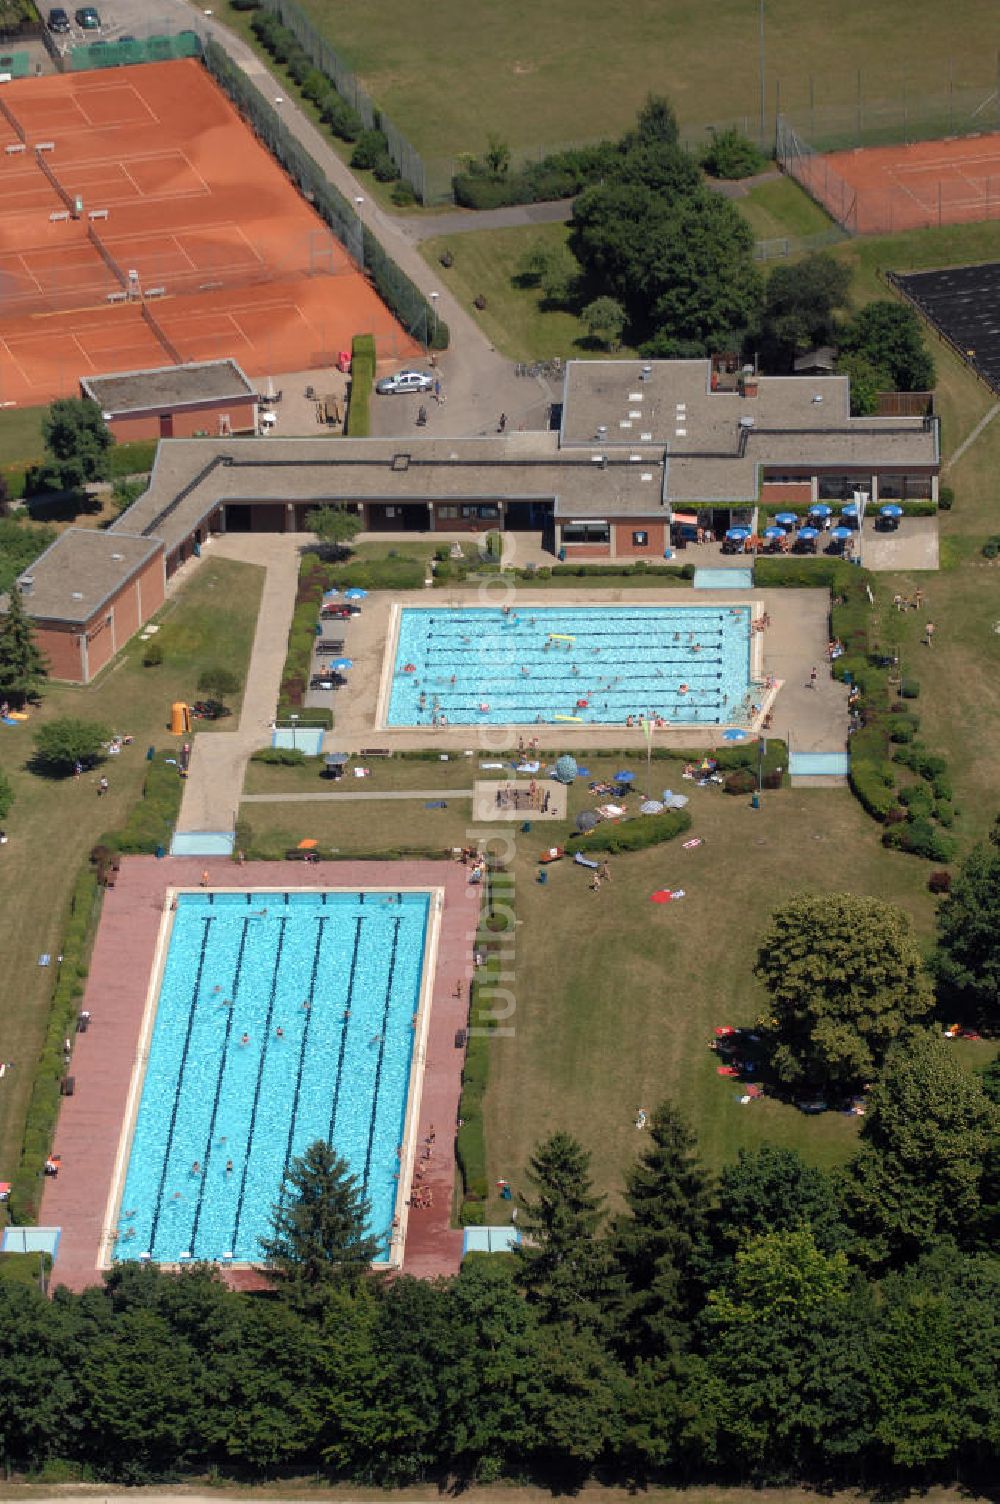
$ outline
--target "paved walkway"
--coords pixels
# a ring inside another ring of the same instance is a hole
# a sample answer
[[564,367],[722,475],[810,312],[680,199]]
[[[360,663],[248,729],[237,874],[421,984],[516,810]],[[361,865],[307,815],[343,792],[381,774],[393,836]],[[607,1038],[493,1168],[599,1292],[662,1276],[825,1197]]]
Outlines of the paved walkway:
[[300,548],[304,540],[295,535],[260,535],[236,534],[214,539],[206,548],[206,557],[222,557],[265,566],[266,574],[239,724],[235,731],[203,733],[195,735],[190,768],[177,825],[177,831],[231,831],[235,824],[248,759],[253,750],[269,744],[295,598]]
[[436,800],[447,799],[472,799],[473,791],[469,787],[461,789],[450,789],[390,791],[385,790],[369,791],[354,790],[322,793],[300,792],[244,795],[241,802],[271,803],[275,802],[290,803],[310,803],[336,801]]

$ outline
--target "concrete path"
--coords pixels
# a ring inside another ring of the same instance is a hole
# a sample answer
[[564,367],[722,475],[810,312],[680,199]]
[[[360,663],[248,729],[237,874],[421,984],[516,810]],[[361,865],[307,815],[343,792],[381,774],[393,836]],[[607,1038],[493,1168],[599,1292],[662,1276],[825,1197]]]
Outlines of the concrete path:
[[507,206],[493,210],[480,211],[458,208],[430,216],[394,218],[401,231],[415,243],[440,236],[466,233],[481,230],[495,230],[513,228],[525,228],[537,225],[568,222],[572,214],[574,201],[570,199]]
[[460,799],[471,800],[474,794],[471,788],[413,791],[351,791],[315,793],[305,793],[299,792],[243,795],[242,803],[306,803],[348,801],[414,800],[435,801],[445,799]]
[[275,536],[242,534],[215,539],[205,549],[206,557],[222,557],[265,566],[266,574],[239,724],[234,732],[196,733],[189,772],[177,825],[177,831],[229,831],[234,828],[248,759],[252,751],[269,744],[271,724],[274,718],[292,615],[297,581],[300,540],[295,535]]
[[953,467],[976,441],[985,429],[989,426],[1000,411],[1000,403],[994,403],[969,434],[942,465],[942,472],[946,472]]

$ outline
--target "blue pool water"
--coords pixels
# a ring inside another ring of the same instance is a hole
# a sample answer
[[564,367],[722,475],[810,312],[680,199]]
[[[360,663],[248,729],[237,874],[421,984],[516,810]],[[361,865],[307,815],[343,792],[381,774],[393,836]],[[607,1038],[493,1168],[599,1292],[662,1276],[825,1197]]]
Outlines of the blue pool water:
[[622,723],[631,715],[658,714],[669,722],[714,724],[741,719],[750,686],[750,606],[639,606],[517,607],[506,615],[498,608],[402,609],[387,718],[388,725],[432,724],[436,716],[449,724],[520,724],[557,722]]
[[427,894],[225,892],[178,896],[119,1216],[114,1257],[132,1260],[149,1253],[154,1261],[258,1259],[287,1163],[318,1138],[332,1143],[362,1184],[371,1205],[370,1229],[388,1243],[397,1189],[397,1149],[402,1140],[429,902]]

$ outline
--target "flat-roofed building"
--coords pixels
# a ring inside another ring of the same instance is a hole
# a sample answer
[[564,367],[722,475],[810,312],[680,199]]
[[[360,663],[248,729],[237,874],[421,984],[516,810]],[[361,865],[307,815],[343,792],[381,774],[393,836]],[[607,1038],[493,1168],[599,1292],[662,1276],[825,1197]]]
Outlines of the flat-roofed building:
[[253,384],[234,360],[223,360],[80,378],[81,392],[100,406],[106,422],[118,443],[175,437],[209,436],[222,437],[239,433],[255,433],[257,428],[258,395]]

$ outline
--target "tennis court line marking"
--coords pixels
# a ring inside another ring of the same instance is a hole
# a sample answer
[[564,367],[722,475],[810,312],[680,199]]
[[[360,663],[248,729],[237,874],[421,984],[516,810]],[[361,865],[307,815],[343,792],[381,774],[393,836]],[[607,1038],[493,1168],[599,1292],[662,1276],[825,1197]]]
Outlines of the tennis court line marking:
[[5,337],[0,336],[0,345],[6,353],[6,357],[18,373],[22,381],[29,390],[36,384],[28,376],[25,369],[17,358]]

